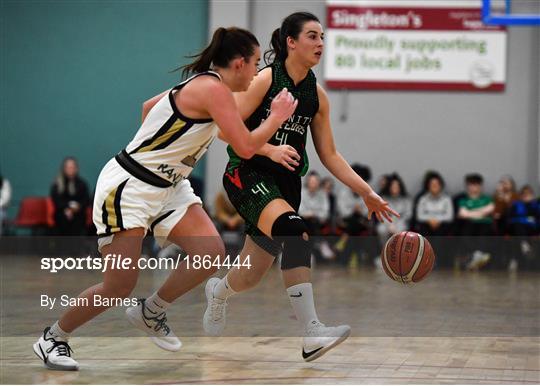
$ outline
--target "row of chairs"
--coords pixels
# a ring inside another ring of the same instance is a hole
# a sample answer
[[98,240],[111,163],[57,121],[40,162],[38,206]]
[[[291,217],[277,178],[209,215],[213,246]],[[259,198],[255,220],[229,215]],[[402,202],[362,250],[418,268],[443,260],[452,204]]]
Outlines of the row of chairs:
[[[51,228],[55,227],[55,222],[54,218],[55,208],[54,203],[50,197],[41,197],[36,196],[32,197],[26,197],[21,200],[17,216],[14,220],[8,223],[8,227],[12,226],[18,228],[23,228],[30,229],[33,234],[39,233],[39,230]],[[88,207],[86,215],[87,219],[87,225],[91,225],[92,218],[91,207]]]

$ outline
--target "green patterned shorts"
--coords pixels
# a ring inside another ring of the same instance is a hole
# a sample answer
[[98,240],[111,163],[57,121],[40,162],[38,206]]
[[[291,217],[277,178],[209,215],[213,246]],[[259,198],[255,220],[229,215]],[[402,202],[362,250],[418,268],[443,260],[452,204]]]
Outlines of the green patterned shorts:
[[271,254],[276,255],[277,247],[272,239],[264,235],[257,227],[259,218],[263,210],[271,201],[281,198],[288,202],[296,212],[299,208],[301,196],[301,178],[297,175],[290,173],[269,173],[244,161],[238,163],[229,163],[223,177],[223,185],[231,202],[246,223],[246,234],[250,235],[256,243]]

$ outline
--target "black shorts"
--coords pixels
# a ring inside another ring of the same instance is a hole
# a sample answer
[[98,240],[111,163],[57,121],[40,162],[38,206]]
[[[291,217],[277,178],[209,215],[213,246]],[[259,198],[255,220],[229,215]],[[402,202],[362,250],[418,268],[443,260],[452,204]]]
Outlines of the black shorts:
[[223,177],[223,185],[232,204],[246,223],[246,233],[260,246],[268,252],[274,255],[279,253],[280,248],[272,239],[264,235],[257,227],[259,218],[264,208],[272,201],[276,199],[284,199],[297,212],[299,208],[301,197],[301,177],[291,173],[270,173],[245,161],[241,161],[238,165],[228,164]]

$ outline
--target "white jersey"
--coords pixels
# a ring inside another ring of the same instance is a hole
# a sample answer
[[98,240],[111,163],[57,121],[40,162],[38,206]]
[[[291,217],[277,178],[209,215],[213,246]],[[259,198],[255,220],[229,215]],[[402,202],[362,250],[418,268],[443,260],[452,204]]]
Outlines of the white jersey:
[[127,146],[116,158],[123,167],[137,177],[148,177],[144,181],[162,182],[153,184],[159,186],[175,185],[180,181],[188,177],[197,162],[204,154],[217,135],[218,127],[212,119],[196,119],[188,118],[179,111],[174,100],[174,94],[194,78],[203,75],[212,75],[221,80],[219,73],[208,71],[193,76],[175,87],[161,99],[156,104],[150,111],[133,139]]

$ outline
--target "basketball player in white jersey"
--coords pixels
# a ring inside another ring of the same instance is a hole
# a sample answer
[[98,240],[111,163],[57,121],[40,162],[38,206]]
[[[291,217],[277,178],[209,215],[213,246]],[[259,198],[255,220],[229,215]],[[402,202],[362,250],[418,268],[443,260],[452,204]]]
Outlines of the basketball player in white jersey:
[[[295,110],[297,103],[286,88],[273,99],[270,116],[255,130],[250,132],[244,124],[236,106],[232,92],[245,91],[256,74],[260,53],[258,41],[250,32],[236,28],[219,28],[214,34],[210,44],[193,63],[184,67],[184,74],[195,73],[192,77],[175,87],[145,102],[143,106],[143,124],[127,147],[106,164],[98,179],[92,217],[99,235],[99,248],[102,256],[116,256],[132,260],[128,269],[109,269],[105,271],[103,281],[83,291],[77,298],[87,300],[88,306],[72,306],[53,326],[47,327],[32,349],[48,368],[60,370],[78,370],[78,363],[72,358],[68,338],[74,330],[110,307],[94,303],[96,295],[103,299],[124,299],[129,296],[137,282],[142,240],[147,232],[152,231],[158,240],[179,244],[188,255],[225,256],[223,242],[209,217],[201,207],[201,199],[194,194],[187,177],[217,135],[218,127],[230,138],[232,147],[244,157],[249,158],[266,142]],[[154,343],[165,350],[177,351],[182,344],[166,323],[166,309],[173,301],[215,273],[215,268],[189,269],[182,263],[154,294],[127,309],[128,320],[151,337]],[[208,236],[202,243],[200,236]]]

